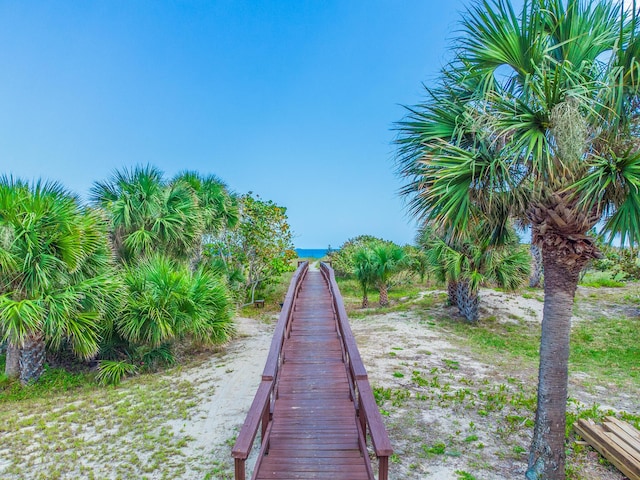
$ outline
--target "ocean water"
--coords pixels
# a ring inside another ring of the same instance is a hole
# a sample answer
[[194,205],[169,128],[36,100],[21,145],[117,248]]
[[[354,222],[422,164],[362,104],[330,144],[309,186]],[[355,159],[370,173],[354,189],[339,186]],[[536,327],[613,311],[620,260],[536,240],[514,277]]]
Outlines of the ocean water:
[[295,250],[299,258],[315,258],[319,259],[324,257],[327,253],[329,249],[300,249],[296,248]]

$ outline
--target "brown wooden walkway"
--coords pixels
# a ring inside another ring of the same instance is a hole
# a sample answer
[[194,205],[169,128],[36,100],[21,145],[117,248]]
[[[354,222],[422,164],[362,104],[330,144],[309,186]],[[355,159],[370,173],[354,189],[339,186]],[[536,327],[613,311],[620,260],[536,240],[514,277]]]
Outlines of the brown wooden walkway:
[[270,354],[260,387],[232,453],[236,461],[236,480],[245,480],[244,464],[258,429],[258,423],[262,424],[261,449],[252,478],[257,480],[268,479],[329,479],[370,480],[374,478],[366,445],[366,433],[368,427],[374,450],[379,459],[379,479],[387,479],[388,457],[392,451],[353,338],[331,268],[324,264],[323,271],[307,271],[307,264],[302,264],[294,276],[275,334]]

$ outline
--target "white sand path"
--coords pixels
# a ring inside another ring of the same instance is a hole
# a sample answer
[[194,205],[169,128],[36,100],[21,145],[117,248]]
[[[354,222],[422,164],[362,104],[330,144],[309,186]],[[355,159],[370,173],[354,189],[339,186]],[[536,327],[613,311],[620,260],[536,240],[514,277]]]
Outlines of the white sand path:
[[[238,432],[244,421],[259,384],[271,341],[274,325],[269,325],[252,319],[238,318],[237,323],[240,337],[232,342],[222,355],[211,358],[202,364],[184,371],[181,378],[190,382],[198,389],[198,406],[188,419],[172,422],[171,425],[178,434],[192,439],[186,448],[186,454],[193,459],[195,463],[208,470],[218,462],[232,467],[231,447]],[[202,474],[194,471],[184,478],[202,478]]]

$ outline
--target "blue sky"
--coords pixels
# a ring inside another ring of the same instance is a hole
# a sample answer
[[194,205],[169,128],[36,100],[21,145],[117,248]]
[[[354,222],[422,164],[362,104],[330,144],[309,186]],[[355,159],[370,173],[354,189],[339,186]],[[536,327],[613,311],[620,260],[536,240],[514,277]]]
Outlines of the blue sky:
[[0,174],[56,180],[85,197],[94,181],[107,179],[114,169],[149,163],[160,167],[169,177],[185,168],[218,175],[237,193],[253,192],[286,207],[299,249],[335,247],[358,234],[371,234],[403,244],[412,242],[416,229],[397,194],[400,183],[393,173],[393,124],[405,115],[401,105],[416,104],[422,97],[422,83],[434,78],[446,60],[460,13],[469,2],[420,0],[264,1],[116,1],[0,2]]

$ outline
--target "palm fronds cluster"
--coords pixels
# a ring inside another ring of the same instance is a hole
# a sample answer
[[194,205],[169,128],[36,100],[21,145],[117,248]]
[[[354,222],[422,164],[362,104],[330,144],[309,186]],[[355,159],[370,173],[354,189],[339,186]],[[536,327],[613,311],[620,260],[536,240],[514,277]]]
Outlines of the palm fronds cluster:
[[[23,383],[35,382],[43,372],[46,351],[52,354],[62,349],[69,349],[82,360],[98,360],[101,382],[115,382],[136,371],[175,362],[175,343],[184,340],[208,345],[226,342],[234,332],[235,299],[230,289],[230,279],[244,280],[241,265],[231,274],[203,253],[214,239],[220,240],[239,229],[242,223],[243,199],[229,190],[217,177],[185,172],[168,181],[156,167],[145,166],[117,171],[109,180],[94,184],[90,205],[83,205],[77,197],[56,183],[39,182],[31,184],[7,176],[0,178],[0,341],[7,344],[6,375],[19,377]],[[271,256],[284,257],[284,252],[270,251]],[[230,253],[226,260],[236,261]]]

